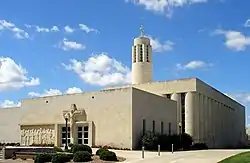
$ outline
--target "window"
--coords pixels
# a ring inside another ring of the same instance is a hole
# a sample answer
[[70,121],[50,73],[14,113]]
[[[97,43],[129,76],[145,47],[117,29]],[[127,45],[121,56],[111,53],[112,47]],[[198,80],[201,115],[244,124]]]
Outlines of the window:
[[146,50],[146,56],[147,62],[151,62],[149,60],[149,45],[147,45]]
[[152,125],[153,125],[152,128],[152,132],[155,133],[155,120],[153,120]]
[[82,132],[82,127],[80,125],[78,128],[78,132],[77,130],[78,134],[78,144],[82,144],[83,143],[82,138],[83,133]]
[[84,127],[80,126],[78,128],[78,132],[77,130],[78,134],[78,144],[88,144],[88,142],[89,134],[88,136],[89,130],[88,132],[89,127],[87,126],[82,126]]
[[143,49],[141,44],[140,47],[140,62],[143,62]]
[[[66,144],[66,127],[62,127],[61,134],[61,143],[62,145]],[[67,137],[68,141],[68,145],[70,142],[70,127],[68,127],[68,135]]]
[[145,135],[146,125],[146,121],[147,120],[143,119],[143,124],[142,129],[143,135]]
[[165,122],[161,121],[161,134],[164,134],[164,123]]
[[169,135],[171,135],[171,123],[169,123]]
[[133,55],[134,59],[133,57],[133,63],[137,62],[136,61],[136,54],[137,46],[134,46],[134,50]]
[[83,134],[84,132],[83,136],[84,142],[84,144],[88,144],[88,136],[89,130],[89,126],[84,126]]
[[186,94],[185,93],[181,93],[181,110],[182,114],[181,119],[181,132],[184,133],[185,133],[185,96]]

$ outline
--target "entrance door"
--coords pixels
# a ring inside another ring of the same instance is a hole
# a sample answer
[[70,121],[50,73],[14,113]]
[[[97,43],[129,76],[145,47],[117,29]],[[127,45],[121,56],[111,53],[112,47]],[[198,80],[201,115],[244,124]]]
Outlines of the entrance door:
[[89,126],[78,126],[78,144],[84,144],[88,145],[89,141],[88,142],[89,134]]

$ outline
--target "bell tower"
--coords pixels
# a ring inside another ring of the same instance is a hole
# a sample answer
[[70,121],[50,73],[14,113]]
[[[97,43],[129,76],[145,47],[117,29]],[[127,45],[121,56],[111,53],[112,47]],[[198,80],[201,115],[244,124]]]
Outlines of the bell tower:
[[140,36],[134,39],[134,44],[132,47],[132,84],[140,84],[152,82],[152,47],[150,43],[150,39],[147,37],[145,35],[143,26],[141,26],[140,29]]

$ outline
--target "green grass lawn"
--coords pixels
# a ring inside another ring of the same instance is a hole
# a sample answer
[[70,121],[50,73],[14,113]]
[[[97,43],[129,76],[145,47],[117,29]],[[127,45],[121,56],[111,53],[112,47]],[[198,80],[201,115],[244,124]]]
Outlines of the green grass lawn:
[[243,152],[245,153],[241,153],[231,157],[225,159],[217,163],[250,163],[250,152]]

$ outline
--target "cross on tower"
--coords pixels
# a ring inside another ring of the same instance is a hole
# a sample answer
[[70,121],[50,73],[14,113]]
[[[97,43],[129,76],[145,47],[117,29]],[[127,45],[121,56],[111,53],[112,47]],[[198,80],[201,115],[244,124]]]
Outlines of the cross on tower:
[[141,24],[140,28],[140,32],[141,36],[144,36],[145,32],[143,26]]

